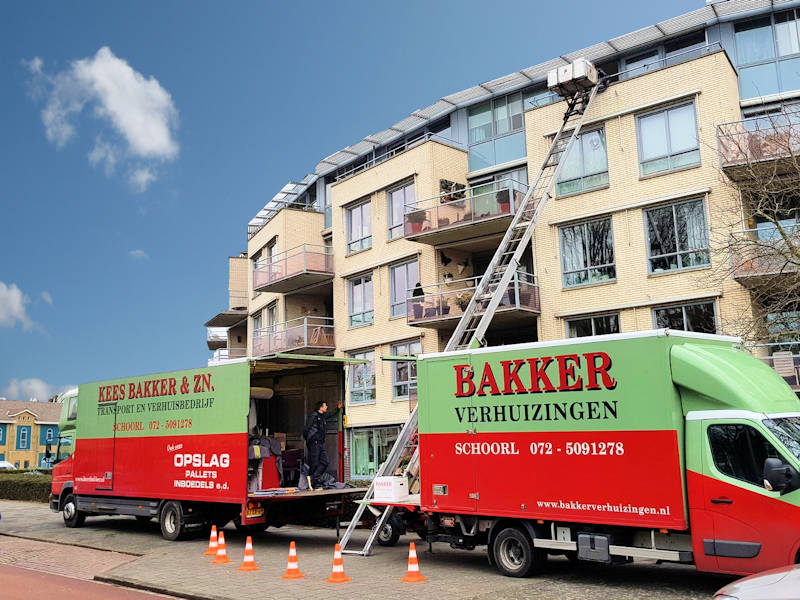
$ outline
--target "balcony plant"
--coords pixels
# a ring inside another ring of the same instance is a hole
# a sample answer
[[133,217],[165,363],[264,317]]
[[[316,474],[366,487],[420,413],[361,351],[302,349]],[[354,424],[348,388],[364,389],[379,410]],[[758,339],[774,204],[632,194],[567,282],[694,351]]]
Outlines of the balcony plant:
[[499,211],[502,214],[510,213],[510,194],[508,189],[497,191],[495,196]]
[[455,296],[456,303],[462,311],[466,310],[473,295],[473,290],[466,290],[459,293]]

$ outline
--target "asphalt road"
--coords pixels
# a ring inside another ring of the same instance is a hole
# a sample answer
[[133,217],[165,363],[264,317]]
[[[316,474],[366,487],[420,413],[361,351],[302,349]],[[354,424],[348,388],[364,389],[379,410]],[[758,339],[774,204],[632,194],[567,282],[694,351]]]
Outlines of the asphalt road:
[[[332,552],[336,537],[332,530],[293,527],[270,530],[254,538],[255,558],[260,570],[248,574],[236,570],[242,560],[244,538],[229,526],[225,531],[230,565],[212,565],[204,553],[208,540],[200,539],[169,543],[162,539],[156,522],[140,524],[130,517],[90,517],[83,528],[65,529],[58,514],[51,513],[46,505],[0,501],[0,563],[19,565],[19,560],[26,560],[24,567],[59,574],[84,569],[87,577],[195,600],[250,600],[287,599],[318,600],[390,598],[399,593],[434,597],[438,600],[519,600],[530,598],[541,600],[660,600],[687,599],[710,600],[714,592],[735,578],[705,574],[683,565],[658,565],[653,561],[617,566],[583,564],[573,565],[561,557],[552,557],[544,574],[528,579],[503,578],[489,565],[484,552],[453,550],[442,544],[435,545],[432,555],[423,544],[418,550],[421,572],[429,579],[424,583],[407,584],[400,581],[407,567],[408,543],[416,538],[406,537],[394,548],[376,547],[373,557],[344,556],[345,571],[353,580],[343,585],[324,582],[331,572]],[[289,541],[297,542],[300,569],[307,575],[304,579],[288,581],[280,578],[286,567]],[[42,544],[35,552],[14,550],[8,540]],[[363,542],[366,532],[355,533],[353,545]]]

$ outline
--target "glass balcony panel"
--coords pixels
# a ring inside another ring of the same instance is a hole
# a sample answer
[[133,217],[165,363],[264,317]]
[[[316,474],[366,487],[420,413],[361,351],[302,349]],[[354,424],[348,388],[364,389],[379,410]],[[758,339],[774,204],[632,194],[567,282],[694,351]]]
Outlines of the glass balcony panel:
[[303,317],[254,331],[253,340],[253,356],[261,356],[269,354],[301,350],[308,353],[331,353],[335,347],[333,319],[320,317]]

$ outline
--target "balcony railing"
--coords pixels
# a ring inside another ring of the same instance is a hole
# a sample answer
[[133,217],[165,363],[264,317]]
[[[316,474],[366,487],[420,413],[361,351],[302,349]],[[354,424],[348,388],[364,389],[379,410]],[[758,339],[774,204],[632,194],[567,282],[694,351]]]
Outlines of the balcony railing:
[[207,342],[212,343],[223,343],[227,344],[228,338],[228,327],[207,327]]
[[[412,325],[421,325],[459,319],[466,309],[481,278],[473,277],[425,286],[408,292],[418,294],[407,299],[407,322]],[[497,308],[497,312],[510,311],[540,312],[539,288],[534,274],[518,271],[509,284],[507,291]],[[421,288],[422,294],[418,293]]]
[[794,253],[800,252],[800,225],[783,226],[780,231],[775,225],[770,225],[735,233],[731,237],[731,256],[733,277],[744,283],[751,278],[763,278],[798,272],[800,268],[800,257]]
[[305,353],[320,354],[326,354],[331,352],[335,349],[334,328],[333,319],[324,317],[302,317],[282,323],[256,330],[253,339],[253,356],[262,356],[282,352],[301,351]]
[[236,359],[247,357],[247,348],[223,348],[217,350],[213,353],[212,358],[208,359],[208,366],[212,366]]
[[797,157],[800,152],[800,112],[781,112],[733,122],[717,125],[718,148],[721,167],[729,169],[737,167],[741,170],[747,167],[754,168],[764,162]]
[[316,203],[296,202],[272,200],[257,214],[252,223],[248,224],[248,241],[265,226],[282,210],[286,208],[318,213],[321,212]]
[[272,262],[264,262],[256,265],[253,272],[253,291],[268,291],[284,293],[306,286],[332,279],[334,275],[333,258],[333,251],[331,247],[308,244],[303,244],[272,256]]
[[435,197],[419,201],[411,205],[407,205],[404,220],[404,233],[406,237],[416,236],[435,231],[463,226],[513,214],[528,191],[528,186],[513,179],[505,179],[452,192],[447,192]]

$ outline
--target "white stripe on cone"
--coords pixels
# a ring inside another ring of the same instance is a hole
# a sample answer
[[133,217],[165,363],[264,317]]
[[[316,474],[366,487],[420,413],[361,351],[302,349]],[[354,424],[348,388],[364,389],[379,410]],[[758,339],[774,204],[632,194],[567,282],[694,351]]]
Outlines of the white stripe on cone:
[[409,558],[417,558],[417,555],[415,550],[410,550],[409,554]]
[[419,571],[419,567],[418,564],[409,564],[408,567],[408,571]]
[[290,548],[289,555],[290,556],[297,556],[295,548]]
[[333,572],[343,572],[343,565],[334,565],[332,571]]

